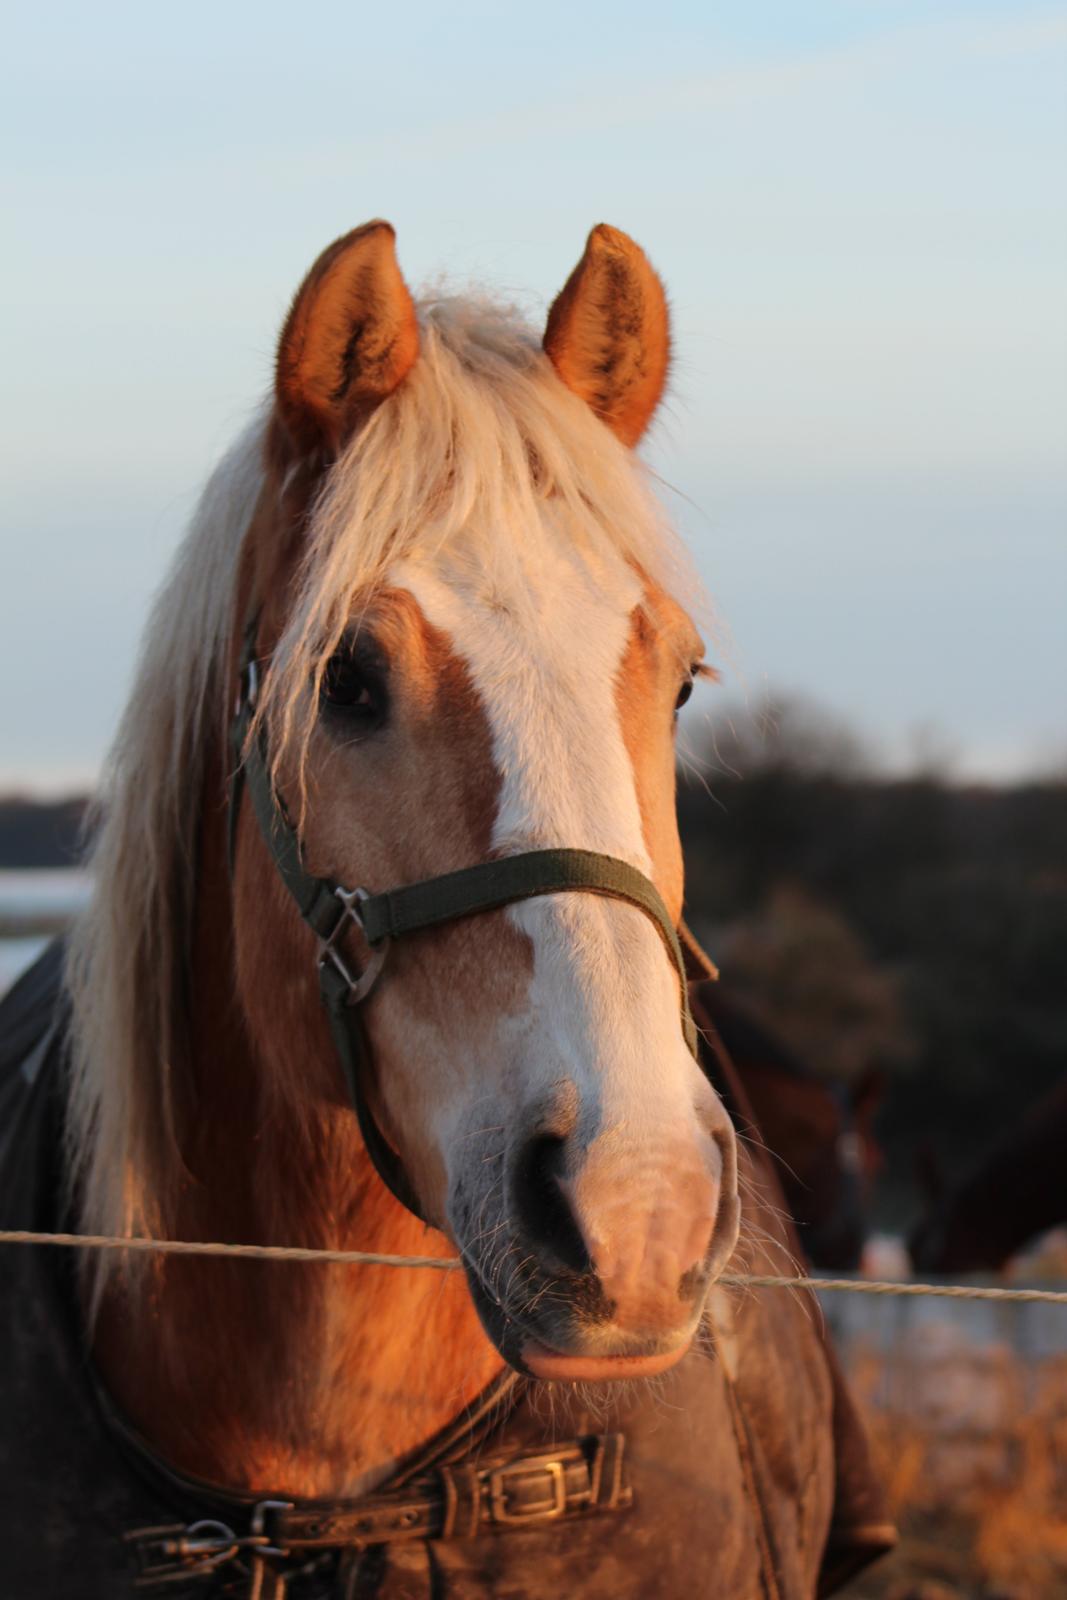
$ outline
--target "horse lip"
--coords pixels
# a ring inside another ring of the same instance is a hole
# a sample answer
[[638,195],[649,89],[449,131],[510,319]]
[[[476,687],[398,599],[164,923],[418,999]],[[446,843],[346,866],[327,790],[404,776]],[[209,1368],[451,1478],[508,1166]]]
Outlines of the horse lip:
[[612,1356],[568,1355],[554,1350],[538,1341],[530,1340],[522,1346],[521,1355],[524,1367],[535,1377],[544,1381],[571,1382],[595,1382],[654,1377],[670,1369],[688,1352],[692,1342],[691,1337],[679,1345],[658,1354],[641,1356],[620,1354]]
[[[544,1350],[554,1356],[558,1354],[542,1344],[537,1333],[507,1307],[500,1297],[486,1282],[477,1265],[461,1252],[463,1269],[486,1332],[504,1359],[524,1376],[535,1375],[525,1362],[525,1350],[530,1349]],[[482,1304],[484,1300],[503,1320],[503,1326],[495,1329],[488,1325]]]
[[701,1318],[695,1318],[682,1339],[666,1350],[640,1353],[622,1351],[614,1354],[566,1353],[545,1343],[542,1334],[510,1311],[490,1289],[474,1263],[464,1257],[463,1263],[477,1306],[479,1297],[485,1297],[504,1320],[504,1328],[496,1331],[485,1328],[504,1359],[526,1376],[548,1382],[574,1383],[630,1380],[653,1377],[670,1370],[690,1349]]

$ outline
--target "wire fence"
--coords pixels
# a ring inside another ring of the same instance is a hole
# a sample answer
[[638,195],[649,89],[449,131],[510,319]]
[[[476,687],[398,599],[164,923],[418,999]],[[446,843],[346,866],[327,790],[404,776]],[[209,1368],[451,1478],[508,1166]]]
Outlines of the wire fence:
[[[323,1265],[354,1265],[450,1271],[460,1269],[464,1263],[457,1257],[410,1256],[364,1251],[239,1244],[20,1230],[0,1230],[0,1243],[206,1257],[228,1257],[251,1260],[319,1263]],[[937,1297],[963,1300],[1067,1304],[1067,1291],[1049,1289],[832,1278],[723,1273],[716,1282],[733,1287],[791,1289],[912,1297]]]

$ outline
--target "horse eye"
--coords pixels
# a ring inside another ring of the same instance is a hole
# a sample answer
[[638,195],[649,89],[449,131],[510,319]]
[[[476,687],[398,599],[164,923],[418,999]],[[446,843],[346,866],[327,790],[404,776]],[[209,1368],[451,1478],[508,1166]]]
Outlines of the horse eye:
[[344,650],[334,655],[328,662],[321,681],[320,700],[322,704],[349,717],[365,721],[377,720],[381,715],[385,699],[372,676]]
[[693,689],[693,679],[690,675],[683,683],[679,691],[675,704],[675,712],[679,711],[690,699]]

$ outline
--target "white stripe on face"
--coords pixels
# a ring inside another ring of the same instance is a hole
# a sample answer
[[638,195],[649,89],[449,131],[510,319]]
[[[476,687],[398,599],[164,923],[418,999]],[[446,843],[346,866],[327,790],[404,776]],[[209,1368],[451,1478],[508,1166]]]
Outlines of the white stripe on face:
[[[503,854],[554,846],[580,847],[624,858],[650,877],[655,874],[643,834],[633,769],[620,724],[616,685],[643,586],[630,565],[613,553],[595,560],[560,540],[541,538],[535,550],[515,555],[502,578],[445,553],[431,562],[404,562],[389,574],[390,584],[410,590],[430,624],[446,633],[467,666],[489,722],[501,788],[491,842]],[[515,1092],[531,1102],[568,1079],[578,1087],[584,1122],[591,1130],[642,1125],[652,1142],[692,1122],[695,1068],[681,1035],[676,974],[657,933],[641,912],[588,893],[537,898],[511,907],[508,916],[531,939],[535,958],[528,1013],[506,1024]]]

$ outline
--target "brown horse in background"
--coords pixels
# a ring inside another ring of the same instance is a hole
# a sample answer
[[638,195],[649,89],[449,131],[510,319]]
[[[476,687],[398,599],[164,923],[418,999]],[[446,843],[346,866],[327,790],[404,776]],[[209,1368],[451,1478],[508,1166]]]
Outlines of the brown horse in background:
[[858,1270],[868,1233],[867,1206],[883,1158],[871,1125],[883,1095],[883,1079],[873,1068],[853,1084],[838,1084],[819,1077],[753,1009],[731,994],[727,981],[710,990],[706,1004],[723,1047],[736,1068],[753,1111],[757,1136],[772,1159],[805,1255],[813,1265],[833,1271]]
[[917,1271],[946,1274],[1001,1270],[1026,1244],[1041,1233],[1067,1221],[1067,1077],[1036,1102],[1014,1126],[1010,1128],[964,1181],[947,1193],[935,1194],[926,1215],[909,1238],[909,1249]]

